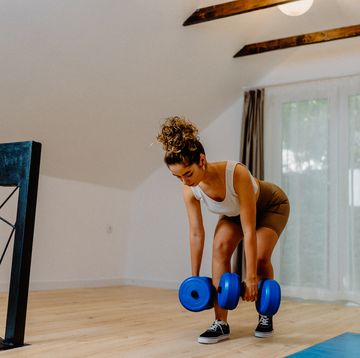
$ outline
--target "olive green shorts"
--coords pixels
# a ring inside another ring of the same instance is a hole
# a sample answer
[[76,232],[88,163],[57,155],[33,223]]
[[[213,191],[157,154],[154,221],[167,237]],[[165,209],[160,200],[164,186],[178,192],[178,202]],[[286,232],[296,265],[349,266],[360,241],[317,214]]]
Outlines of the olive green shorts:
[[[275,231],[279,237],[286,225],[289,217],[290,209],[289,201],[287,196],[281,188],[274,184],[269,182],[259,180],[259,189],[260,191],[256,206],[256,228],[265,227],[269,228]],[[222,216],[220,220],[229,220],[233,222],[240,223],[240,216],[229,217],[227,216]]]

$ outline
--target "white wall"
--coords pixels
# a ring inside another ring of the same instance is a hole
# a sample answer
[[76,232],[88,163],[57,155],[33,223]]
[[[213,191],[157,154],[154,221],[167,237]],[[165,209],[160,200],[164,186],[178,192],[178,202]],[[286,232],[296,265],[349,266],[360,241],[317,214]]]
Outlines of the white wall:
[[[120,284],[123,277],[127,259],[126,250],[127,236],[131,198],[131,193],[115,189],[85,183],[40,176],[32,261],[30,289],[44,289],[74,287],[102,286]],[[12,250],[10,246],[0,270],[0,289],[7,291],[9,283]],[[8,203],[1,211],[0,215],[4,216],[13,220],[16,210],[16,199]],[[0,229],[2,249],[10,231],[6,225],[1,224]],[[6,194],[1,190],[0,199]]]
[[[164,164],[160,169],[153,173],[133,194],[133,201],[128,244],[128,257],[126,275],[126,282],[130,284],[175,288],[183,279],[191,274],[188,238],[188,228],[186,212],[182,197],[181,184],[170,173]],[[201,140],[204,146],[209,161],[232,160],[238,160],[240,148],[240,126],[242,114],[242,98],[229,108],[208,127],[200,133]],[[204,252],[201,274],[206,275],[211,275],[210,265],[211,261],[211,245],[214,227],[218,216],[203,210],[206,234],[206,244]],[[196,118],[191,119],[196,123]]]
[[[30,285],[30,289],[53,289],[73,287],[92,287],[130,283],[170,287],[177,287],[179,281],[190,273],[186,211],[183,203],[180,183],[169,172],[163,164],[134,193],[80,182],[44,176],[40,177]],[[237,160],[239,155],[239,137],[242,112],[242,101],[241,99],[223,113],[212,125],[200,133],[210,161],[230,159]],[[216,222],[216,216],[203,211],[207,234],[207,243],[204,255],[203,274],[210,274],[211,241],[213,229]],[[9,282],[12,250],[11,244],[0,270],[0,290],[7,291]],[[2,209],[0,214],[14,222],[17,197]],[[4,247],[10,228],[0,222],[0,249]],[[0,189],[0,199],[5,197],[7,190]]]
[[[357,37],[352,39],[344,40],[340,42],[336,41],[318,45],[308,46],[304,46],[288,51],[286,56],[279,58],[278,65],[272,69],[258,81],[254,85],[255,87],[260,86],[269,86],[307,81],[354,75],[358,75],[360,72],[359,62],[360,64],[360,49]],[[281,52],[277,51],[278,56]]]

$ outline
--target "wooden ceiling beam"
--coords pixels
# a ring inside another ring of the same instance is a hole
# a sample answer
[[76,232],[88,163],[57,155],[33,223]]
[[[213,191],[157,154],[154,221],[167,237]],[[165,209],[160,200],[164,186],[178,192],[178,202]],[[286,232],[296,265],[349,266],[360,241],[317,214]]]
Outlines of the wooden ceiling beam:
[[183,26],[187,26],[200,23],[218,19],[235,15],[244,13],[263,9],[295,1],[297,0],[238,0],[225,3],[198,9],[183,23]]
[[234,57],[240,57],[257,54],[263,53],[265,52],[283,49],[299,46],[314,44],[360,36],[360,25],[354,25],[352,26],[344,27],[315,32],[273,40],[257,43],[245,45],[242,49],[235,54]]

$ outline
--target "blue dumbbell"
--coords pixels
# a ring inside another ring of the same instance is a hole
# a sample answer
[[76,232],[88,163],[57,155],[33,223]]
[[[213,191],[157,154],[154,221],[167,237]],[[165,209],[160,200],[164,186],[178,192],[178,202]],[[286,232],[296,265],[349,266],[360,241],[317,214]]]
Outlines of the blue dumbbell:
[[208,277],[192,276],[183,281],[179,288],[178,295],[181,304],[187,309],[194,312],[197,312],[212,308],[214,304],[215,290],[212,284],[212,280]]
[[[281,291],[280,286],[277,281],[269,279],[264,279],[259,282],[258,287],[258,299],[256,302],[256,308],[259,314],[271,316],[277,313],[281,300]],[[220,306],[225,309],[232,310],[236,308],[243,291],[243,285],[239,276],[235,273],[224,273],[220,280],[218,291],[218,302]]]
[[218,288],[218,303],[221,307],[230,310],[234,310],[237,306],[242,292],[240,276],[235,273],[224,273],[221,277]]
[[268,279],[264,279],[259,282],[258,287],[258,299],[256,302],[256,308],[259,313],[263,315],[270,316],[275,315],[280,307],[281,299],[281,289],[279,284],[276,280]]

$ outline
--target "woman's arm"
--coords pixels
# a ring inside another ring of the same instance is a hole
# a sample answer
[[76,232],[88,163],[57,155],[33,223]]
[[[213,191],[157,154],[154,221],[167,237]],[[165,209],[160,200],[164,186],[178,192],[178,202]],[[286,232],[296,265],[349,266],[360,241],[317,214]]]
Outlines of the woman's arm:
[[247,168],[241,165],[237,165],[234,174],[234,188],[239,198],[240,206],[240,217],[244,238],[244,249],[246,261],[246,277],[245,281],[246,285],[246,289],[243,298],[247,301],[255,301],[257,298],[257,252],[256,229],[256,196],[254,192],[253,185]]
[[191,267],[193,276],[197,276],[200,274],[200,270],[203,252],[205,236],[205,232],[202,219],[201,207],[200,203],[194,196],[190,187],[184,185],[183,190],[183,195],[187,211],[189,224],[190,251],[191,255]]

